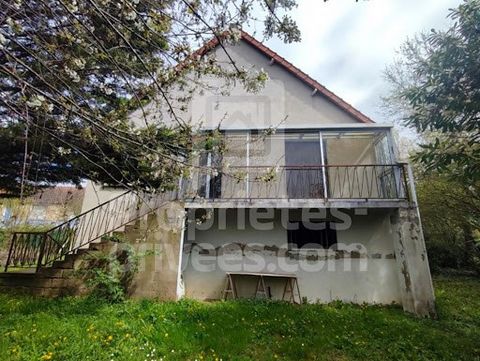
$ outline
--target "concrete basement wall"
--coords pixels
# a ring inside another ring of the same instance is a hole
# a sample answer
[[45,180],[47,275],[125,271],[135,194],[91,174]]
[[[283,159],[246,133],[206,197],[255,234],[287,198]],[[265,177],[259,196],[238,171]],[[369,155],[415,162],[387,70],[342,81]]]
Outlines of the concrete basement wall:
[[[196,230],[193,235],[187,229],[182,264],[184,285],[187,297],[199,299],[218,299],[222,297],[222,292],[225,282],[225,268],[221,269],[220,265],[228,264],[242,267],[242,271],[289,273],[278,269],[278,265],[282,262],[296,267],[301,263],[311,268],[321,267],[321,269],[310,272],[304,268],[293,272],[297,275],[302,297],[306,297],[311,302],[328,302],[336,300],[358,303],[402,303],[394,253],[393,236],[389,220],[389,210],[368,210],[367,215],[357,215],[351,210],[345,213],[352,218],[351,228],[337,232],[339,243],[344,243],[349,250],[345,252],[337,251],[329,251],[315,258],[303,252],[289,252],[287,245],[287,233],[281,223],[280,211],[276,209],[273,229],[262,231],[253,229],[248,223],[248,210],[246,216],[247,222],[244,230],[239,230],[236,223],[237,210],[228,210],[226,214],[226,229],[220,230],[216,222],[210,230]],[[255,279],[244,279],[238,282],[238,291],[241,296],[252,296],[255,289]],[[281,298],[283,290],[283,283],[277,281],[269,283],[274,298]],[[263,269],[258,269],[251,261],[252,254],[266,260]],[[196,263],[215,268],[207,272],[198,271]],[[361,250],[353,245],[362,244]],[[226,248],[221,248],[226,244],[231,244]],[[273,263],[277,269],[271,269]]]

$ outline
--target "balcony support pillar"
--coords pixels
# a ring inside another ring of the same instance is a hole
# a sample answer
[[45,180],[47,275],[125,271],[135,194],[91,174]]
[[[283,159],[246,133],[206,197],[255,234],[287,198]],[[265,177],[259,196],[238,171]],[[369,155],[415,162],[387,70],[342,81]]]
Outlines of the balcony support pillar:
[[393,211],[390,220],[393,237],[403,309],[406,311],[422,317],[436,317],[434,292],[432,282],[422,228],[419,214],[417,206],[407,208],[398,208]]

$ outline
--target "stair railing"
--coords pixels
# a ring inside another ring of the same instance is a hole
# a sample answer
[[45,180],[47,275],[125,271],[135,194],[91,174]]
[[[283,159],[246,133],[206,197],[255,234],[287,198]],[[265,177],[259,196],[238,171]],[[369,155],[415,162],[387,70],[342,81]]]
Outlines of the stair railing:
[[9,251],[5,265],[5,273],[9,268],[20,269],[39,269],[50,265],[55,261],[63,259],[67,254],[71,254],[97,240],[159,208],[167,202],[175,198],[173,192],[158,194],[138,193],[127,191],[50,229],[43,231],[13,231],[11,237]]

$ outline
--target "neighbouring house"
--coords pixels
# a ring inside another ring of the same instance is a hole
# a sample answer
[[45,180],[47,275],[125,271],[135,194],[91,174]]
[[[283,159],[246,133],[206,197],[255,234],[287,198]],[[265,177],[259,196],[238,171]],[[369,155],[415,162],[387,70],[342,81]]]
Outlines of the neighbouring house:
[[74,186],[58,186],[54,187],[41,189],[34,194],[26,198],[22,201],[18,198],[4,197],[0,197],[0,227],[11,227],[18,224],[23,225],[35,226],[54,225],[64,222],[80,213],[82,207],[85,190]]
[[[328,302],[336,300],[359,303],[401,304],[405,310],[420,315],[434,315],[434,296],[411,170],[407,164],[399,162],[391,126],[376,123],[251,36],[243,31],[240,43],[226,46],[230,57],[240,66],[267,71],[269,78],[265,87],[256,94],[247,93],[240,85],[231,87],[229,95],[216,94],[219,79],[208,79],[210,87],[194,96],[182,117],[200,123],[204,132],[215,130],[219,124],[225,148],[225,152],[209,151],[201,152],[192,165],[191,171],[181,179],[178,190],[162,197],[141,196],[88,183],[81,216],[63,227],[76,230],[68,240],[68,253],[52,246],[50,254],[42,255],[39,268],[47,267],[59,254],[70,256],[111,231],[121,232],[141,249],[155,249],[154,255],[146,257],[132,288],[132,295],[174,299],[182,297],[211,300],[227,297],[258,296],[309,302]],[[213,39],[196,54],[214,54],[221,61],[228,62],[224,49]],[[154,119],[157,110],[152,103],[143,109]],[[132,114],[132,120],[140,123],[141,111]]]
[[8,194],[0,194],[0,265],[4,263],[7,259],[8,253],[8,245],[5,241],[6,233],[13,229],[22,230],[47,229],[64,222],[74,217],[80,213],[82,207],[85,190],[72,186],[56,186],[58,187],[44,188],[39,190],[34,194],[22,200],[15,197],[9,197]]

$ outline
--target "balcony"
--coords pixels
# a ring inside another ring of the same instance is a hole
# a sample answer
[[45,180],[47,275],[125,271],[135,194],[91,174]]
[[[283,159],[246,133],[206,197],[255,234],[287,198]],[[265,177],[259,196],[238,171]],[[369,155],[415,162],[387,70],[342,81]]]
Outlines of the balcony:
[[261,205],[262,201],[275,201],[279,204],[289,203],[294,204],[340,204],[362,205],[391,206],[395,203],[409,201],[409,193],[407,179],[407,171],[405,163],[394,165],[360,165],[296,166],[269,167],[265,166],[241,167],[231,167],[227,173],[219,170],[200,171],[188,180],[184,179],[182,183],[182,198],[191,203],[210,203],[243,204],[247,203]]
[[199,207],[203,204],[207,203],[216,207],[266,207],[270,205],[281,207],[333,206],[358,207],[364,206],[395,207],[400,203],[408,204],[410,191],[407,184],[408,172],[405,164],[396,164],[389,129],[366,129],[345,130],[334,130],[287,131],[272,135],[263,135],[258,132],[247,132],[243,131],[224,133],[223,152],[205,151],[194,162],[190,174],[182,179],[180,196],[192,207]]

